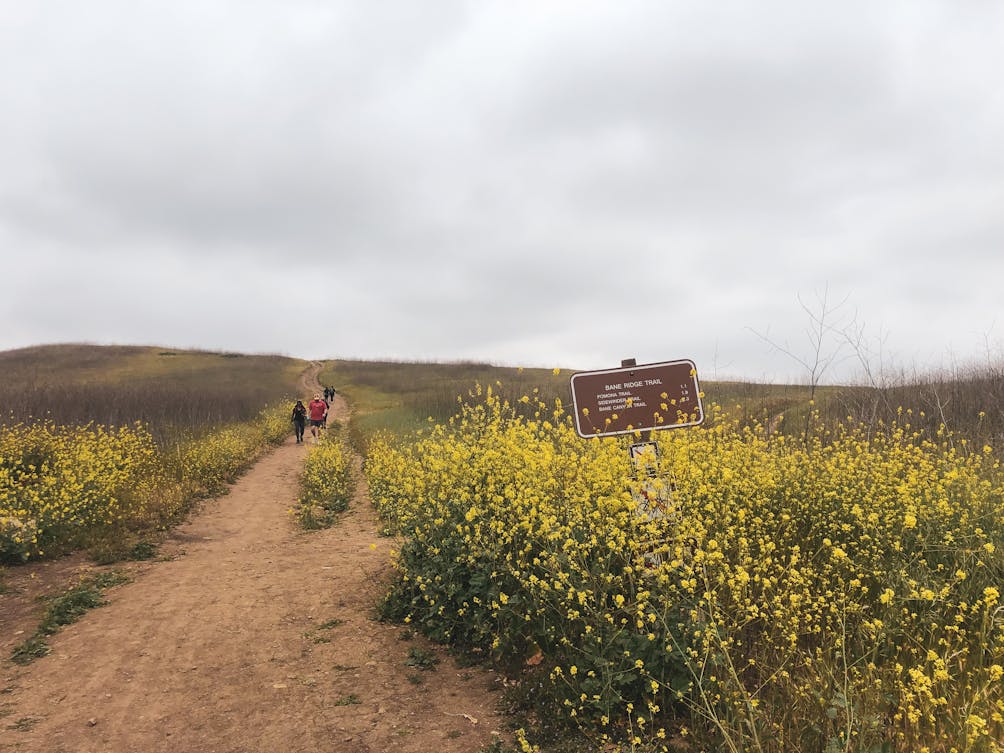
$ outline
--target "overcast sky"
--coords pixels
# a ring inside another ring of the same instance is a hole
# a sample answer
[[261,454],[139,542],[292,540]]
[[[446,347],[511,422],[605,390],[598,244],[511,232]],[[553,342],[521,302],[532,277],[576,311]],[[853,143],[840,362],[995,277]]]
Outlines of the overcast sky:
[[[811,361],[808,310],[840,305],[826,320],[844,330],[855,320],[867,358],[912,370],[1001,356],[1004,332],[1004,5],[995,0],[872,2],[519,1],[143,0],[0,0],[0,350],[48,342],[134,343],[329,357],[457,360],[582,369],[691,358],[704,378],[801,379],[806,371],[763,337]],[[853,377],[853,359],[830,372],[835,379]]]

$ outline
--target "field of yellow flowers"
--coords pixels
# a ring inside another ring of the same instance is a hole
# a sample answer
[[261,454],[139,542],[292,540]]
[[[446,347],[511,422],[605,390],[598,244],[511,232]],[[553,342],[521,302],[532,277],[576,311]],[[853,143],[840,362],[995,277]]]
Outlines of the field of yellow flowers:
[[622,439],[579,439],[560,403],[548,405],[527,396],[512,405],[480,387],[452,419],[407,440],[373,440],[364,465],[372,496],[386,522],[401,536],[397,580],[384,606],[388,615],[408,622],[434,638],[488,657],[507,670],[540,721],[559,719],[602,744],[642,750],[810,751],[1001,751],[1004,741],[1004,480],[995,451],[948,435],[927,437],[912,428],[909,413],[878,432],[850,423],[827,428],[817,423],[808,437],[771,436],[759,426],[741,426],[717,410],[706,428],[659,433],[660,452],[644,469],[632,464]]
[[177,515],[194,499],[222,492],[268,445],[281,442],[289,432],[285,405],[265,410],[254,421],[221,428],[179,442],[170,448],[159,447],[144,424],[113,428],[97,425],[61,426],[51,422],[0,426],[0,562],[17,562],[92,543],[97,539],[140,528],[157,527]]

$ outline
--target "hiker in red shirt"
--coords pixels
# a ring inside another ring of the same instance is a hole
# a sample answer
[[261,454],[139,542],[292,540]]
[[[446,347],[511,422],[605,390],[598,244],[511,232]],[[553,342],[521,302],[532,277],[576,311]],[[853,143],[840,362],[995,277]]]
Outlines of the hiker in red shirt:
[[322,400],[320,394],[315,394],[313,399],[308,405],[308,410],[311,427],[311,433],[314,439],[315,445],[318,441],[320,428],[324,426],[328,409],[327,403]]

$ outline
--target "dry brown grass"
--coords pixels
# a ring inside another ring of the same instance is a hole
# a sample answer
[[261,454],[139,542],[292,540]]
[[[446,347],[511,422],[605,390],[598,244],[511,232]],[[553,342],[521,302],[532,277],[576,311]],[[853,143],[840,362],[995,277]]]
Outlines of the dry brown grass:
[[828,407],[829,414],[834,420],[849,416],[868,425],[892,424],[901,412],[907,413],[909,421],[914,427],[934,436],[943,425],[949,431],[973,442],[986,443],[999,448],[1004,445],[1004,364],[987,363],[982,365],[963,366],[940,372],[925,374],[901,375],[882,387],[847,387],[842,389]]
[[140,421],[148,425],[159,439],[252,418],[268,403],[295,393],[296,379],[306,364],[298,359],[272,355],[251,355],[132,346],[52,345],[0,352],[0,416],[4,422],[33,421],[49,418],[60,424],[82,424],[92,422],[115,426]]

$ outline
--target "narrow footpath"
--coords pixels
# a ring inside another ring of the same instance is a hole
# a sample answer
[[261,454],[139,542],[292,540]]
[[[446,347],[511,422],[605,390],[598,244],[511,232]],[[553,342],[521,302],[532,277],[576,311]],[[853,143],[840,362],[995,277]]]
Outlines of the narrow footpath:
[[[4,753],[267,753],[328,752],[475,753],[489,747],[504,725],[496,711],[499,683],[486,668],[459,668],[448,655],[401,627],[375,621],[375,607],[391,574],[391,539],[379,537],[377,521],[361,478],[351,507],[331,530],[302,532],[290,512],[296,502],[298,479],[307,447],[290,439],[263,458],[222,497],[209,502],[164,544],[159,561],[130,564],[131,582],[106,591],[109,604],[92,611],[51,638],[52,653],[24,668],[0,658],[0,750]],[[332,408],[332,420],[345,419],[348,408],[339,396]],[[427,664],[430,655],[440,660],[433,670],[405,664]]]

